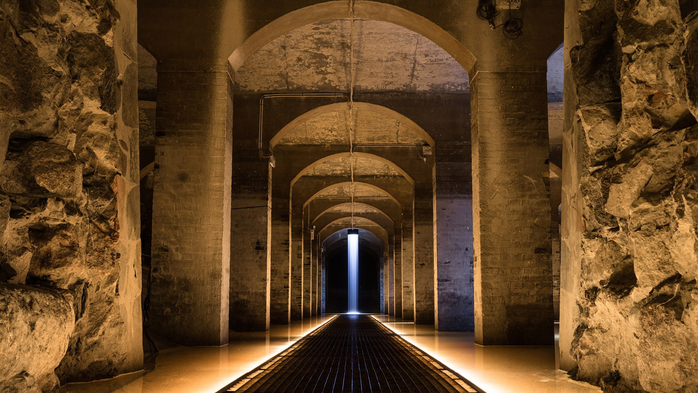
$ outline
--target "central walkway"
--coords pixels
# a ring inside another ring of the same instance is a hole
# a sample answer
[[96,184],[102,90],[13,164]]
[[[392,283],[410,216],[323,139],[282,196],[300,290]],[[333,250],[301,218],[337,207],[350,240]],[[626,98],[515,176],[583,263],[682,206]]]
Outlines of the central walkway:
[[267,362],[230,384],[219,392],[416,392],[434,393],[441,392],[483,392],[471,383],[455,373],[433,358],[406,341],[368,315],[353,314],[349,315],[340,315]]

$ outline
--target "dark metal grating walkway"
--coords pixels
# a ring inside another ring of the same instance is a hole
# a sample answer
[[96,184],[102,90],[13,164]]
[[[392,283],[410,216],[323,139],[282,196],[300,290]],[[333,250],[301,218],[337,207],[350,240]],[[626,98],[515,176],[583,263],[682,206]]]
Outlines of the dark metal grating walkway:
[[430,393],[445,392],[483,392],[474,385],[433,358],[406,341],[368,315],[340,315],[301,339],[283,352],[224,388],[220,392],[391,392],[399,393],[416,392]]

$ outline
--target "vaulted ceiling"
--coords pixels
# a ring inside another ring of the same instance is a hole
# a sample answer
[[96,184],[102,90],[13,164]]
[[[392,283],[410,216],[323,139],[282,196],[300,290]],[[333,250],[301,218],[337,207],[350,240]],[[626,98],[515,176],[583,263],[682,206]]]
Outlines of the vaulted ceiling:
[[368,20],[354,20],[353,24],[348,18],[313,23],[294,30],[271,41],[251,56],[235,74],[236,91],[247,92],[276,91],[348,91],[352,80],[356,92],[393,91],[469,93],[469,79],[465,70],[451,56],[438,46],[421,35],[391,23]]

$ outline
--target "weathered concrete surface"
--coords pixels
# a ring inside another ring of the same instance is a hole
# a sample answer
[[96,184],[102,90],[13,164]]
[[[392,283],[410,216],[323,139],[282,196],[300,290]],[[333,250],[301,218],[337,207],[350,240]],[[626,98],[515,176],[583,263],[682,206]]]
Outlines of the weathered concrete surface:
[[[236,73],[236,81],[239,91],[311,90],[330,91],[347,91],[354,72],[353,84],[358,91],[421,91],[464,92],[469,90],[468,75],[460,64],[443,49],[420,34],[391,23],[372,20],[354,20],[353,44],[350,19],[339,19],[317,22],[303,26],[273,40],[254,53]],[[361,59],[350,66],[351,46],[354,51],[354,59]],[[259,75],[262,69],[265,75]]]
[[[66,355],[56,371],[62,382],[77,381],[108,377],[142,367],[142,341],[141,337],[139,197],[136,20],[136,3],[126,0],[102,1],[92,5],[79,1],[60,1],[5,1],[0,6],[0,115],[1,142],[0,197],[2,209],[1,275],[0,282],[27,284],[49,290],[59,288],[69,291],[75,329],[65,324],[65,314],[55,321],[56,335],[72,333]],[[10,319],[9,329],[18,329],[19,320]],[[64,309],[61,302],[56,303],[56,313]],[[28,336],[26,345],[36,345]],[[52,356],[57,356],[56,348],[51,347]],[[36,364],[44,364],[37,355]]]
[[473,125],[472,129],[473,151],[473,210],[475,305],[475,341],[483,345],[549,345],[553,343],[553,311],[549,189],[545,183],[548,170],[549,143],[548,138],[546,81],[544,67],[538,66],[526,72],[488,71],[482,70],[471,80],[473,92]]
[[[438,295],[436,307],[437,309],[435,326],[438,331],[470,331],[474,330],[473,299],[473,268],[472,225],[472,199],[440,193],[437,181],[437,197],[436,204],[437,226],[437,291]],[[437,180],[438,178],[439,163],[437,163]]]
[[[215,67],[205,59],[195,62],[159,62],[158,67],[155,178],[153,215],[151,316],[152,331],[180,344],[199,345],[221,345],[228,341],[229,326],[230,242],[232,175],[232,135],[228,92],[230,87],[225,67]],[[182,107],[190,106],[201,110],[183,111]]]
[[693,300],[696,296],[696,217],[696,163],[698,159],[698,127],[694,124],[695,105],[690,100],[696,86],[688,74],[694,72],[693,45],[694,19],[684,20],[678,1],[642,0],[637,2],[616,1],[615,8],[603,2],[571,6],[566,17],[569,27],[567,52],[571,77],[567,82],[570,105],[566,109],[563,208],[563,248],[561,344],[562,366],[573,370],[575,377],[602,386],[605,391],[633,391],[648,392],[693,391],[698,389],[698,326]]
[[17,285],[0,284],[0,361],[3,365],[0,369],[0,389],[4,392],[52,392],[57,390],[59,383],[55,370],[65,355],[75,326],[75,317],[72,297],[68,291],[41,289]]
[[234,192],[234,197],[232,206],[230,295],[230,329],[237,331],[261,331],[268,330],[270,326],[269,303],[269,280],[271,267],[268,250],[270,238],[269,234],[271,209],[268,196],[263,194],[259,196],[239,194]]
[[401,279],[399,288],[396,284],[396,290],[401,292],[402,307],[401,311],[403,320],[408,321],[414,321],[414,268],[414,227],[411,219],[408,221],[403,221],[402,234],[402,244]]
[[[434,190],[433,181],[415,186],[414,209],[414,255],[413,274],[414,302],[415,306],[414,319],[416,324],[435,324],[435,304],[437,284],[435,275],[437,270],[436,264],[436,217],[434,209]],[[431,166],[435,165],[432,160]]]

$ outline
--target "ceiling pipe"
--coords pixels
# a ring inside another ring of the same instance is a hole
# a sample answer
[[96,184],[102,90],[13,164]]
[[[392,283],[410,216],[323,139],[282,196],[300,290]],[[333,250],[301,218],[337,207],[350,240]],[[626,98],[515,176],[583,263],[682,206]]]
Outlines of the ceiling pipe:
[[343,98],[347,100],[349,99],[349,93],[329,92],[306,92],[304,93],[271,93],[263,94],[260,99],[259,112],[258,148],[260,157],[269,159],[274,155],[270,152],[264,152],[263,142],[264,112],[264,100],[274,98]]

